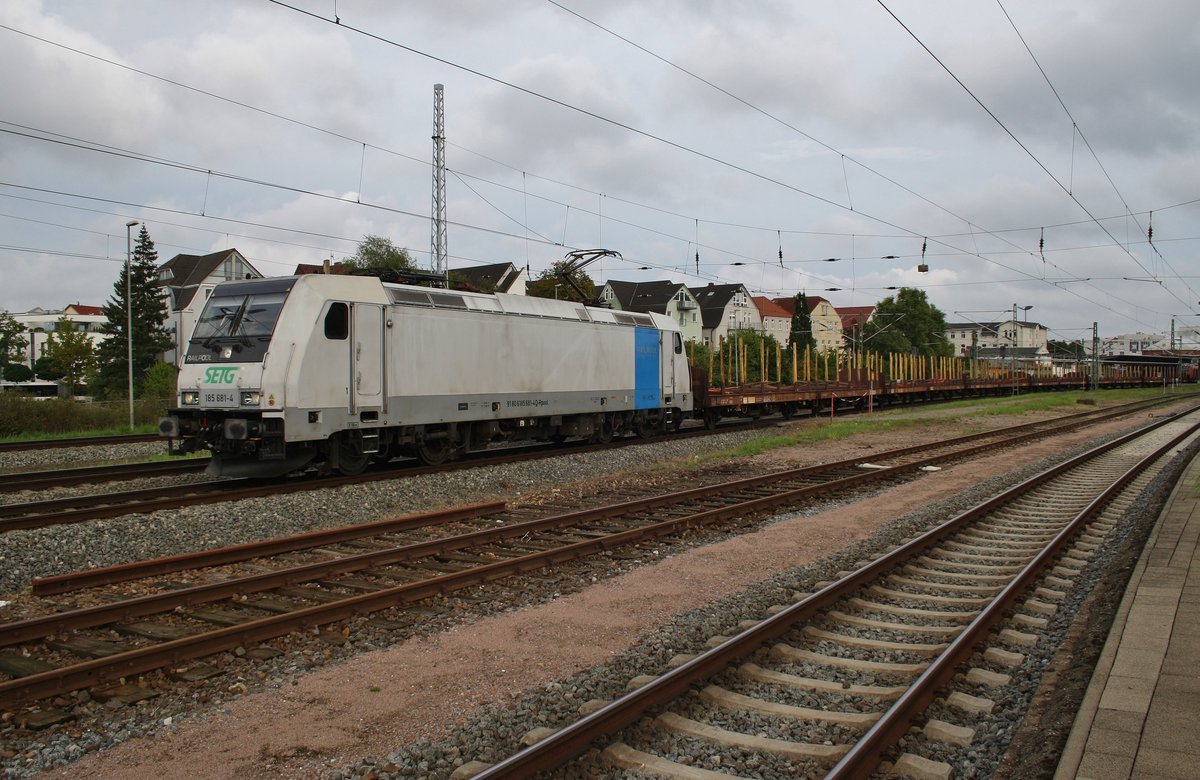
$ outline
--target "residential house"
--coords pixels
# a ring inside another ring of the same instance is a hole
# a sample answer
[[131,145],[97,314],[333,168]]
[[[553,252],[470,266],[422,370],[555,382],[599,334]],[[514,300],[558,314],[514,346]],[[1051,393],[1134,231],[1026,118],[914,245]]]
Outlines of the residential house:
[[519,269],[510,262],[451,269],[448,272],[452,285],[461,282],[480,292],[489,293],[497,292],[520,295],[525,295],[527,278],[524,269]]
[[[842,321],[837,309],[827,300],[819,296],[806,296],[816,351],[823,352],[842,349],[843,345]],[[789,317],[795,314],[796,306],[795,297],[781,297],[772,300],[787,312]]]
[[690,290],[684,285],[669,281],[632,282],[611,280],[600,291],[599,299],[615,310],[665,314],[678,321],[684,341],[700,341],[703,337],[703,324],[701,320],[699,304]]
[[997,322],[961,322],[947,323],[944,335],[954,349],[956,355],[981,359],[999,359],[1012,356],[1014,349],[1019,359],[1049,360],[1048,339],[1048,329],[1036,322],[1026,322],[1011,319]]
[[778,304],[768,298],[761,296],[755,296],[753,300],[758,310],[762,323],[762,332],[766,335],[773,337],[780,346],[786,349],[789,345],[792,315]]
[[35,308],[27,312],[10,314],[14,320],[26,329],[26,345],[24,349],[21,362],[32,369],[35,362],[44,355],[49,334],[56,330],[60,319],[65,318],[71,322],[75,331],[86,333],[95,348],[106,337],[101,328],[106,321],[102,307],[85,305],[74,303],[62,309],[49,309]]
[[186,346],[197,319],[214,287],[223,281],[264,277],[235,249],[231,248],[205,255],[177,255],[159,266],[157,282],[166,300],[168,311],[165,325],[175,344],[174,348],[163,355],[165,361],[177,364],[178,357],[186,353]]
[[863,340],[863,333],[867,324],[874,317],[875,305],[867,306],[835,307],[841,320],[843,336],[848,349],[859,351],[866,346]]
[[761,318],[747,289],[743,284],[732,284],[716,285],[711,283],[704,287],[688,288],[700,308],[703,344],[713,346],[718,345],[723,338],[728,338],[730,332],[738,330],[761,330]]
[[1167,350],[1170,346],[1170,337],[1160,334],[1137,332],[1100,340],[1100,355],[1106,357],[1125,355],[1139,355],[1151,351]]

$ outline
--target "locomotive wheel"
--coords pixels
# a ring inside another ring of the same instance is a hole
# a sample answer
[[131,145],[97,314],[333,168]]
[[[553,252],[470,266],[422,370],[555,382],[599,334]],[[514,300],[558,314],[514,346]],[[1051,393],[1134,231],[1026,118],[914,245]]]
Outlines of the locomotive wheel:
[[427,465],[436,466],[445,463],[453,452],[448,438],[436,438],[434,439],[422,439],[416,446],[416,453],[419,459]]
[[594,440],[599,443],[607,443],[611,442],[614,436],[614,432],[612,419],[608,415],[604,415],[600,422],[598,429],[594,435]]
[[354,476],[363,472],[370,460],[370,455],[363,450],[361,437],[356,437],[350,432],[346,432],[338,437],[336,456],[336,470],[346,476]]
[[658,432],[655,424],[648,416],[644,415],[635,420],[635,432],[641,438],[651,438]]

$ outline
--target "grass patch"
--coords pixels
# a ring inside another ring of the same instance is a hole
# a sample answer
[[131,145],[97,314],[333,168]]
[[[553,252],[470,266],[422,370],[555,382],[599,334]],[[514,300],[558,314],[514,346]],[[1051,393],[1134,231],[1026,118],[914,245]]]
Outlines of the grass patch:
[[837,440],[864,433],[881,432],[890,432],[918,427],[926,427],[945,424],[945,419],[870,419],[838,420],[801,427],[789,433],[765,435],[752,440],[732,449],[710,453],[702,457],[703,460],[719,460],[734,457],[747,457],[782,448]]
[[[750,457],[778,449],[837,440],[864,433],[901,431],[906,429],[962,424],[966,419],[983,416],[1013,416],[1064,409],[1086,411],[1079,399],[1092,399],[1111,405],[1163,396],[1161,389],[1108,390],[1098,393],[1080,391],[1074,392],[1035,393],[1009,398],[987,398],[940,402],[929,407],[892,409],[877,412],[872,416],[821,422],[801,427],[789,433],[764,435],[732,449],[709,453],[688,462],[688,467],[695,467],[704,462],[740,457]],[[910,416],[914,411],[943,412],[948,410],[962,414]],[[970,426],[972,432],[985,430],[985,425]]]
[[[2,392],[0,396],[0,441],[14,441],[91,436],[121,435],[130,433],[128,402],[82,402],[64,398],[36,399],[12,392]],[[134,401],[135,433],[156,433],[158,419],[163,415],[168,402],[160,399]]]

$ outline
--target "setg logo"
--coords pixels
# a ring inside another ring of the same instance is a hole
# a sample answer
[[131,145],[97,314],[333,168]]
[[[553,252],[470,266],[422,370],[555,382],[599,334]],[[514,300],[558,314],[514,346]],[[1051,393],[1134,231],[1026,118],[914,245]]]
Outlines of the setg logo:
[[210,367],[206,369],[204,377],[204,383],[209,384],[232,384],[234,381],[235,374],[238,369],[235,367]]

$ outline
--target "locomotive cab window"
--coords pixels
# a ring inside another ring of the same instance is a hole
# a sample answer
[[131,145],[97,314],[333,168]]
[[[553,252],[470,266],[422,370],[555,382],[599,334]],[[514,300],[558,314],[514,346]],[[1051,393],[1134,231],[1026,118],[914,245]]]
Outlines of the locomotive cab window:
[[675,332],[674,337],[674,352],[677,354],[683,354],[683,343],[681,334]]
[[335,302],[330,305],[324,321],[324,333],[326,338],[332,340],[344,340],[348,339],[349,325],[348,304],[340,302]]
[[220,283],[208,297],[192,332],[184,362],[191,363],[216,361],[231,362],[257,362],[263,359],[291,288],[292,281],[288,279],[262,279]]

